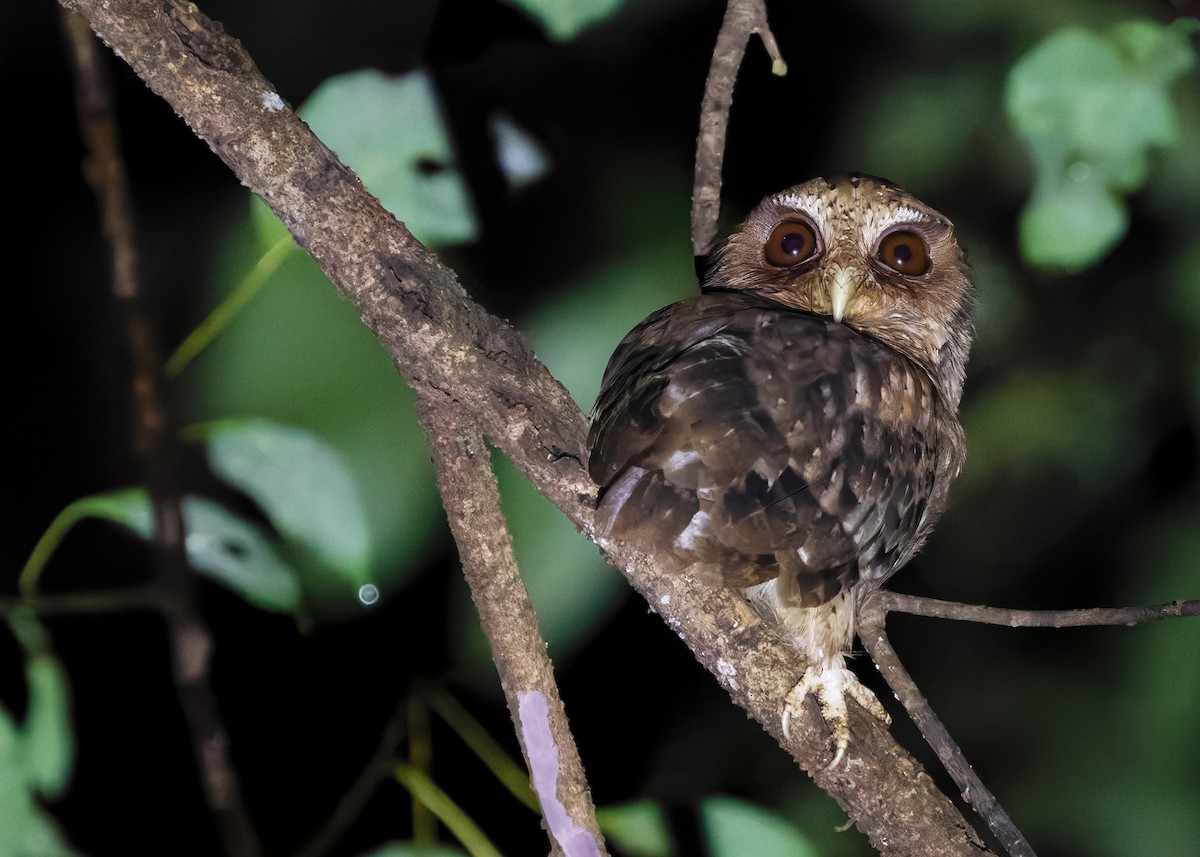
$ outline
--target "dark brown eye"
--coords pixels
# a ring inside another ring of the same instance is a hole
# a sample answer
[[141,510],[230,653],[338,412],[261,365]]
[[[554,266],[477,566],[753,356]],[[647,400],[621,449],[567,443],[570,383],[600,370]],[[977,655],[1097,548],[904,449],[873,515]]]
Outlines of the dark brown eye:
[[809,222],[798,220],[785,220],[774,228],[764,248],[764,257],[769,265],[788,268],[797,266],[813,259],[819,252],[820,248],[815,230]]
[[878,257],[881,262],[899,273],[912,276],[926,273],[930,267],[929,253],[926,243],[920,235],[912,231],[900,230],[885,235],[879,244]]

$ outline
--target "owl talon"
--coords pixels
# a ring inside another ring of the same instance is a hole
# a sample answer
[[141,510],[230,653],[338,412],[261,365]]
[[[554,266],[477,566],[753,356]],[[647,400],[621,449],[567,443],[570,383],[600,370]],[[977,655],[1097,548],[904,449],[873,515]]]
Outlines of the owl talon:
[[822,716],[831,729],[836,752],[828,767],[833,768],[839,765],[845,757],[850,738],[849,713],[846,700],[847,695],[886,725],[890,725],[891,719],[872,691],[860,683],[851,671],[843,666],[810,666],[805,672],[801,680],[787,696],[782,717],[782,725],[785,736],[790,737],[790,723],[793,710],[798,711],[809,695],[814,696],[819,704]]

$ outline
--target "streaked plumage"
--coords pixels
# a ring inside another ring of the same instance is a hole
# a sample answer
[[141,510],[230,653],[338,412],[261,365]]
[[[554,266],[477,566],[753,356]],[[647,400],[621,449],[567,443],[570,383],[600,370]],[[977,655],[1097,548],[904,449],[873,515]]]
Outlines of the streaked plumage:
[[852,645],[855,604],[914,556],[945,506],[949,486],[962,465],[965,447],[956,414],[970,339],[970,291],[950,222],[905,193],[876,179],[814,180],[765,199],[720,250],[701,295],[663,308],[638,325],[618,347],[606,371],[591,431],[590,473],[601,489],[595,528],[600,534],[634,543],[736,587],[800,650],[810,664],[791,704],[810,692],[818,696],[842,752],[848,739],[843,693],[850,693],[882,716],[878,704],[844,669],[843,655]]

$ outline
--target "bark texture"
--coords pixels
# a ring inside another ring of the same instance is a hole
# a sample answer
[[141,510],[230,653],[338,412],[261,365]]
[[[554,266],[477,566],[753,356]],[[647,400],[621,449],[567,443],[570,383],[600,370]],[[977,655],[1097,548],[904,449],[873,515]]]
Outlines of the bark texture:
[[[192,4],[175,0],[62,0],[63,5],[84,15],[92,27],[213,150],[249,189],[264,199],[379,338],[417,394],[463,411],[584,533],[591,533],[595,488],[585,470],[587,419],[513,328],[472,302],[452,273],[387,212],[287,106],[237,42]],[[826,726],[814,710],[792,725],[792,739],[784,740],[780,721],[785,697],[804,668],[797,656],[767,631],[747,603],[727,590],[710,587],[622,543],[607,542],[600,547],[726,689],[846,811],[880,853],[891,855],[986,854],[971,826],[914,761],[873,718],[856,708],[852,715],[853,742],[846,761],[833,770],[826,767],[832,755]]]

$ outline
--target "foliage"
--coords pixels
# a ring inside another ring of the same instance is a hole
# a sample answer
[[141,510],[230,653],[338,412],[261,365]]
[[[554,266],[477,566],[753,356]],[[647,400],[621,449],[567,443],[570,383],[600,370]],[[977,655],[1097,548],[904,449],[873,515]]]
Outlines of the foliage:
[[1077,27],[1059,30],[1023,57],[1010,72],[1005,100],[1009,117],[1030,147],[1038,173],[1031,200],[1021,215],[1022,254],[1034,265],[1078,271],[1095,262],[1125,234],[1129,219],[1121,198],[1143,186],[1150,170],[1146,150],[1178,142],[1178,120],[1168,92],[1171,83],[1195,64],[1195,52],[1189,40],[1200,28],[1200,22],[1182,19],[1168,26],[1136,20],[1120,23],[1103,36]]
[[46,632],[28,610],[18,610],[9,615],[8,623],[24,650],[28,703],[24,721],[20,723],[0,704],[0,854],[36,854],[48,857],[70,857],[75,853],[63,838],[53,818],[40,804],[41,798],[59,798],[69,785],[75,747],[70,722],[70,697],[66,676],[61,665],[50,650]]
[[[968,600],[1061,606],[1153,602],[1197,595],[1200,402],[1200,86],[1194,66],[1196,22],[1131,19],[1142,7],[1119,2],[921,3],[772,6],[772,20],[793,74],[777,82],[752,45],[737,95],[726,176],[731,215],[761,195],[824,170],[886,174],[955,219],[979,288],[978,335],[963,412],[971,454],[948,515],[915,567],[895,584]],[[700,27],[691,4],[513,3],[538,24],[536,39],[516,24],[457,22],[452,39],[434,28],[426,66],[373,57],[396,72],[352,71],[366,59],[295,61],[329,76],[303,104],[303,117],[405,224],[459,270],[468,286],[527,332],[539,355],[587,409],[612,346],[646,313],[695,289],[687,237],[688,169],[700,80],[721,9],[709,3]],[[358,696],[326,708],[391,708],[410,675],[429,670],[488,713],[491,732],[511,743],[491,664],[463,587],[456,585],[427,454],[408,391],[383,351],[261,202],[238,200],[209,266],[208,310],[223,306],[171,368],[191,443],[203,450],[208,478],[184,498],[189,562],[249,606],[237,619],[278,612],[304,620],[286,634],[343,659],[385,663]],[[993,636],[926,625],[902,648],[945,719],[1030,838],[1064,854],[1186,854],[1195,841],[1200,695],[1195,629],[1184,622],[1087,634]],[[637,857],[672,853],[665,802],[692,807],[712,854],[864,854],[862,839],[834,832],[836,814],[751,726],[715,715],[727,705],[662,629],[646,632],[620,578],[558,513],[497,455],[497,469],[518,556],[597,786],[602,827],[619,852]],[[0,707],[0,854],[10,842],[42,842],[47,854],[73,853],[40,803],[64,794],[73,766],[66,679],[33,618],[11,614],[28,703],[23,720]],[[52,519],[22,578],[22,591],[104,583],[111,540],[77,523],[98,517],[148,540],[152,516],[145,492],[118,478],[73,483],[75,502],[37,510],[36,534]],[[258,697],[253,677],[245,691],[290,748],[365,760],[364,748],[339,749],[348,732],[374,739],[375,720],[335,730],[301,704]],[[469,762],[435,762],[431,784],[498,842],[540,835],[535,820],[493,809]],[[375,856],[463,854],[438,843],[398,841],[392,810]],[[236,661],[279,633],[265,618],[230,643]],[[300,802],[313,784],[282,782],[274,759],[257,776]],[[352,775],[338,770],[313,815],[322,818]],[[664,31],[673,46],[697,44],[688,61],[662,63]],[[407,650],[390,626],[422,623]],[[250,25],[234,5],[223,16],[234,33]],[[271,664],[281,674],[312,680],[301,666]],[[262,749],[235,731],[243,759]],[[85,573],[52,554],[59,546]]]
[[550,37],[557,40],[567,40],[579,34],[587,25],[608,19],[621,7],[623,0],[506,0],[535,18],[542,24]]

